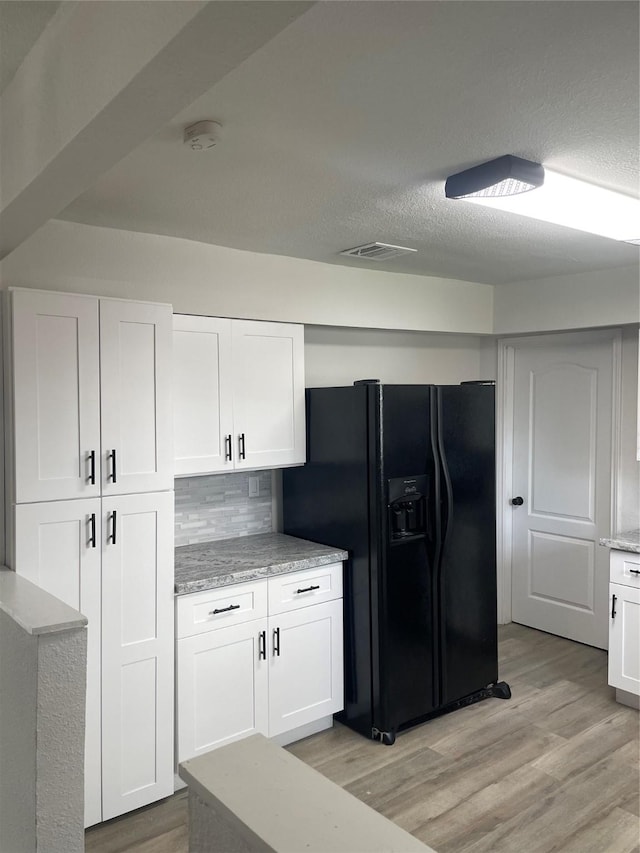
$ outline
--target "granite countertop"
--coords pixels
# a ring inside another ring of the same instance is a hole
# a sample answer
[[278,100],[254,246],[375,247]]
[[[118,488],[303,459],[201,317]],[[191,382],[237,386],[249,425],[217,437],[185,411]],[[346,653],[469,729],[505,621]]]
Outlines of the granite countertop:
[[349,557],[347,551],[278,533],[270,533],[182,546],[175,549],[175,594],[184,594],[268,577],[343,561]]
[[599,541],[600,545],[619,550],[637,553],[640,553],[640,529],[621,532],[609,538],[601,538]]

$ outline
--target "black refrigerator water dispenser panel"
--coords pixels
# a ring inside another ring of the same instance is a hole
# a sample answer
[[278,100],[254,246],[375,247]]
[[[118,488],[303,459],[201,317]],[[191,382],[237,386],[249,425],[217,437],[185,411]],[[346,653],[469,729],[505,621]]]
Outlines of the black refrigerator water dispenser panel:
[[419,475],[411,477],[396,478],[388,480],[388,511],[389,535],[392,543],[396,543],[417,537],[421,537],[428,533],[429,526],[428,497],[429,479],[427,475]]

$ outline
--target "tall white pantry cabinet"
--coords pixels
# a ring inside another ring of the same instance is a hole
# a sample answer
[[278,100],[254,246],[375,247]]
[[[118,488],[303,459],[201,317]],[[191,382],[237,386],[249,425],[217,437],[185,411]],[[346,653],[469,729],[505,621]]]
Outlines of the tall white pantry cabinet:
[[88,616],[86,736],[85,751],[85,825],[90,826],[173,793],[173,473],[171,379],[172,306],[34,290],[10,289],[4,314],[6,351],[7,563],[19,573]]

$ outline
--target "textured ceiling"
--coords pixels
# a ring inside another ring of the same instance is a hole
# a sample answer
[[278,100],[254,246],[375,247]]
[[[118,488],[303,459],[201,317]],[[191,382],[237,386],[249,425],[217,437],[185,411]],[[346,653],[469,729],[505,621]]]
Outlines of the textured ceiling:
[[[371,268],[497,283],[628,265],[638,261],[637,247],[444,199],[442,182],[450,173],[506,153],[540,161],[557,170],[632,194],[638,194],[639,80],[638,3],[624,2],[320,2],[112,169],[63,213],[62,218],[85,223],[188,238],[236,248],[357,266],[363,263],[339,256],[341,250],[375,240],[415,247],[418,253],[383,263],[367,262]],[[214,118],[224,125],[219,145],[209,153],[195,154],[182,145],[182,127],[201,118]]]

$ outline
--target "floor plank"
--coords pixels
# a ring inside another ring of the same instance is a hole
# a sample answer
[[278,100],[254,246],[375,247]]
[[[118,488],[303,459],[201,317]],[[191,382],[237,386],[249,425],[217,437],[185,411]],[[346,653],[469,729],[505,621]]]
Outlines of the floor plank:
[[[595,820],[605,816],[616,807],[619,800],[637,788],[638,780],[630,773],[621,773],[614,756],[609,756],[575,775],[516,815],[501,823],[493,830],[487,833],[477,842],[459,847],[461,853],[507,853],[521,850],[530,853],[549,853],[574,846],[576,839],[585,835]],[[608,852],[615,849],[621,840],[613,834],[609,840],[610,846],[603,849]],[[624,835],[627,830],[621,825]]]
[[[339,725],[290,746],[290,752],[442,853],[640,853],[640,749],[638,712],[615,703],[614,691],[607,685],[607,652],[513,624],[500,628],[500,677],[511,684],[512,700],[491,699],[433,720],[399,735],[393,747],[384,747]],[[86,831],[86,853],[187,853],[187,799],[184,791],[167,800]]]

